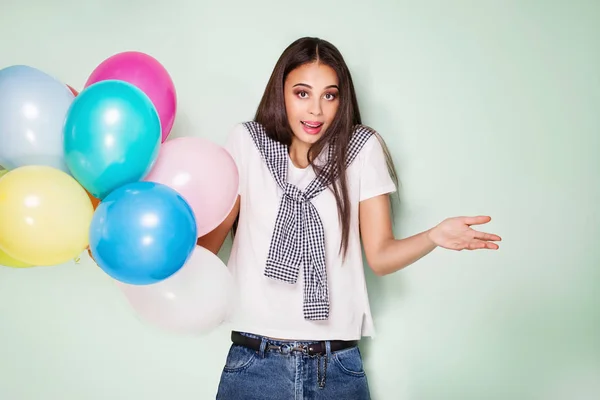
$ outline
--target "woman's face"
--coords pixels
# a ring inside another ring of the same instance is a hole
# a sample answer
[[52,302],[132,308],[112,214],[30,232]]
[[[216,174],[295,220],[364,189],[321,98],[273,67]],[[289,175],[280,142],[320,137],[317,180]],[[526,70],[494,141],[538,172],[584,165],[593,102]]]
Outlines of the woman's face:
[[316,142],[324,133],[331,124],[337,112],[339,105],[339,83],[337,75],[331,67],[321,63],[315,62],[305,64],[291,71],[288,75],[284,84],[284,97],[288,121],[294,135],[294,139],[310,145]]

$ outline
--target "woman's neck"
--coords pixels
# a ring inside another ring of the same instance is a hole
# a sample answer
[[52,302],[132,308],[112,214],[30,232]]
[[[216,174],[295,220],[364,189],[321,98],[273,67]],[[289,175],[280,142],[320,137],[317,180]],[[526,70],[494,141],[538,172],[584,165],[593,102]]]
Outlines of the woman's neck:
[[298,140],[293,140],[288,150],[289,156],[293,164],[298,168],[302,168],[303,169],[309,166],[308,158],[308,153],[310,148],[309,144],[302,142]]

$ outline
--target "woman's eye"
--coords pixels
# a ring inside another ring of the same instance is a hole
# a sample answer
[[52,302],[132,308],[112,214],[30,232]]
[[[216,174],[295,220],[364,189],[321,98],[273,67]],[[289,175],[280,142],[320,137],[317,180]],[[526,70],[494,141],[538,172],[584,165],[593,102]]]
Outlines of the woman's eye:
[[304,91],[302,91],[298,93],[298,95],[300,98],[304,98],[308,97],[308,93]]
[[325,95],[326,100],[332,100],[336,98],[336,96],[334,94],[328,93],[326,94]]

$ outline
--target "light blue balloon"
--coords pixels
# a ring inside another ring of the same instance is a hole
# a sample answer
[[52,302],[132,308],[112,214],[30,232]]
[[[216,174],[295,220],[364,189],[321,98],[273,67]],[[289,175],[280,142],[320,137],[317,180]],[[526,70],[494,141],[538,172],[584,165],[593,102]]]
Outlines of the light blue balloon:
[[197,230],[194,212],[186,201],[178,192],[163,184],[141,181],[122,186],[109,194],[97,207],[90,226],[90,250],[99,267],[110,276],[120,282],[137,285],[144,285],[159,282],[169,277],[176,272],[186,263],[195,247],[197,239]]
[[53,167],[69,173],[64,157],[63,140],[63,130],[65,118],[69,108],[74,100],[74,96],[67,86],[53,77],[35,68],[23,65],[14,65],[0,70],[0,164],[9,170],[28,165],[41,165]]
[[67,115],[64,131],[64,140],[65,160],[74,178],[89,192],[97,198],[102,199],[115,189],[123,185],[141,180],[149,173],[157,158],[161,142],[161,126],[159,117],[154,105],[146,94],[132,84],[117,80],[106,80],[94,84],[81,91],[74,101]]

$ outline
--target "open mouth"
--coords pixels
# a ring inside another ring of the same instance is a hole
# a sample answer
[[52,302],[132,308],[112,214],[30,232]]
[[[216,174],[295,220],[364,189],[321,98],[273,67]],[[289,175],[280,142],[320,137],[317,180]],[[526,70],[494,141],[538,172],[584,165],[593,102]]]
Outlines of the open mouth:
[[305,126],[309,128],[315,129],[320,127],[324,124],[321,122],[305,121],[301,121],[301,123]]

